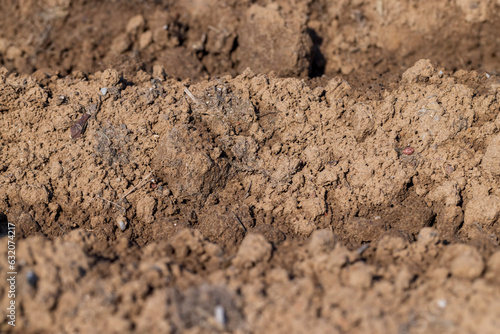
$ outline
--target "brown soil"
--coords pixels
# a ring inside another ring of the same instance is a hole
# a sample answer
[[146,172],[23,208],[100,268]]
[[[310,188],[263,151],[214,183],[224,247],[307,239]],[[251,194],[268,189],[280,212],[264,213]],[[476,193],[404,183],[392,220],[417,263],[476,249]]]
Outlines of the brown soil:
[[[0,20],[0,272],[8,273],[8,223],[16,225],[16,327],[2,315],[0,332],[47,333],[497,333],[500,329],[500,128],[500,37],[500,1],[404,1],[382,0],[352,1],[137,1],[2,1]],[[11,300],[8,281],[0,284],[0,303],[4,315]]]

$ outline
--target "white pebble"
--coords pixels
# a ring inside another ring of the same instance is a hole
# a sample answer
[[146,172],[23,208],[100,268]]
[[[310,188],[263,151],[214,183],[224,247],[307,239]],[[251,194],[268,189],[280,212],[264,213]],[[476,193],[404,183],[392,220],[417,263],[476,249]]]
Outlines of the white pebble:
[[214,309],[214,317],[217,323],[223,328],[225,328],[226,320],[225,311],[223,306],[221,305],[216,305]]
[[102,87],[104,88],[100,88],[102,89],[100,90],[102,95],[105,96],[107,94],[108,90],[106,87]]
[[437,302],[438,307],[441,308],[445,308],[447,305],[447,301],[444,299],[439,299]]
[[117,217],[117,224],[120,229],[120,230],[124,231],[127,228],[128,222],[126,217],[120,215],[120,216]]

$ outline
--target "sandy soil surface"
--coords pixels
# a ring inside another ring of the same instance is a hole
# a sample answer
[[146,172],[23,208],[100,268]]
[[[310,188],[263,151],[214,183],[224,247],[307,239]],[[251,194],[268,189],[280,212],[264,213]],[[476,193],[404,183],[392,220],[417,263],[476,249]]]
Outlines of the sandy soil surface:
[[[500,1],[297,0],[293,1],[141,1],[25,0],[1,2],[0,20],[0,272],[7,277],[9,241],[15,240],[15,286],[3,279],[0,288],[0,333],[496,333],[500,331],[500,94]],[[16,327],[10,326],[7,308],[15,299]]]

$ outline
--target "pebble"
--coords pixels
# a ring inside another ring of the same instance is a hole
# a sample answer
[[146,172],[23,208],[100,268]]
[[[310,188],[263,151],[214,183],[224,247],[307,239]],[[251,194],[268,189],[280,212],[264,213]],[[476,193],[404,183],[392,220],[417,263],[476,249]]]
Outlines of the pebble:
[[26,278],[29,285],[33,287],[36,287],[38,280],[38,276],[31,270],[29,270],[26,275]]
[[413,148],[409,146],[405,148],[402,153],[406,155],[412,155],[414,152],[415,151],[414,148]]
[[117,224],[121,231],[123,231],[127,228],[128,224],[127,218],[121,215],[117,217]]
[[444,299],[440,299],[436,301],[438,302],[437,303],[438,307],[442,309],[446,307],[447,305],[447,301]]
[[216,321],[220,326],[221,328],[225,328],[226,323],[226,319],[224,307],[221,305],[217,305],[214,309],[214,317]]

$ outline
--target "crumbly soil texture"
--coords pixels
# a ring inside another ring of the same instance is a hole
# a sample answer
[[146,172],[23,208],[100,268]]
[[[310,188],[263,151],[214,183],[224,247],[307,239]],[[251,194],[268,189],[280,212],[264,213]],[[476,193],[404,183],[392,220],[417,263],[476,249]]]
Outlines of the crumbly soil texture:
[[132,1],[26,0],[2,2],[0,13],[0,273],[0,333],[500,333],[500,103],[500,0],[403,1],[383,0]]

